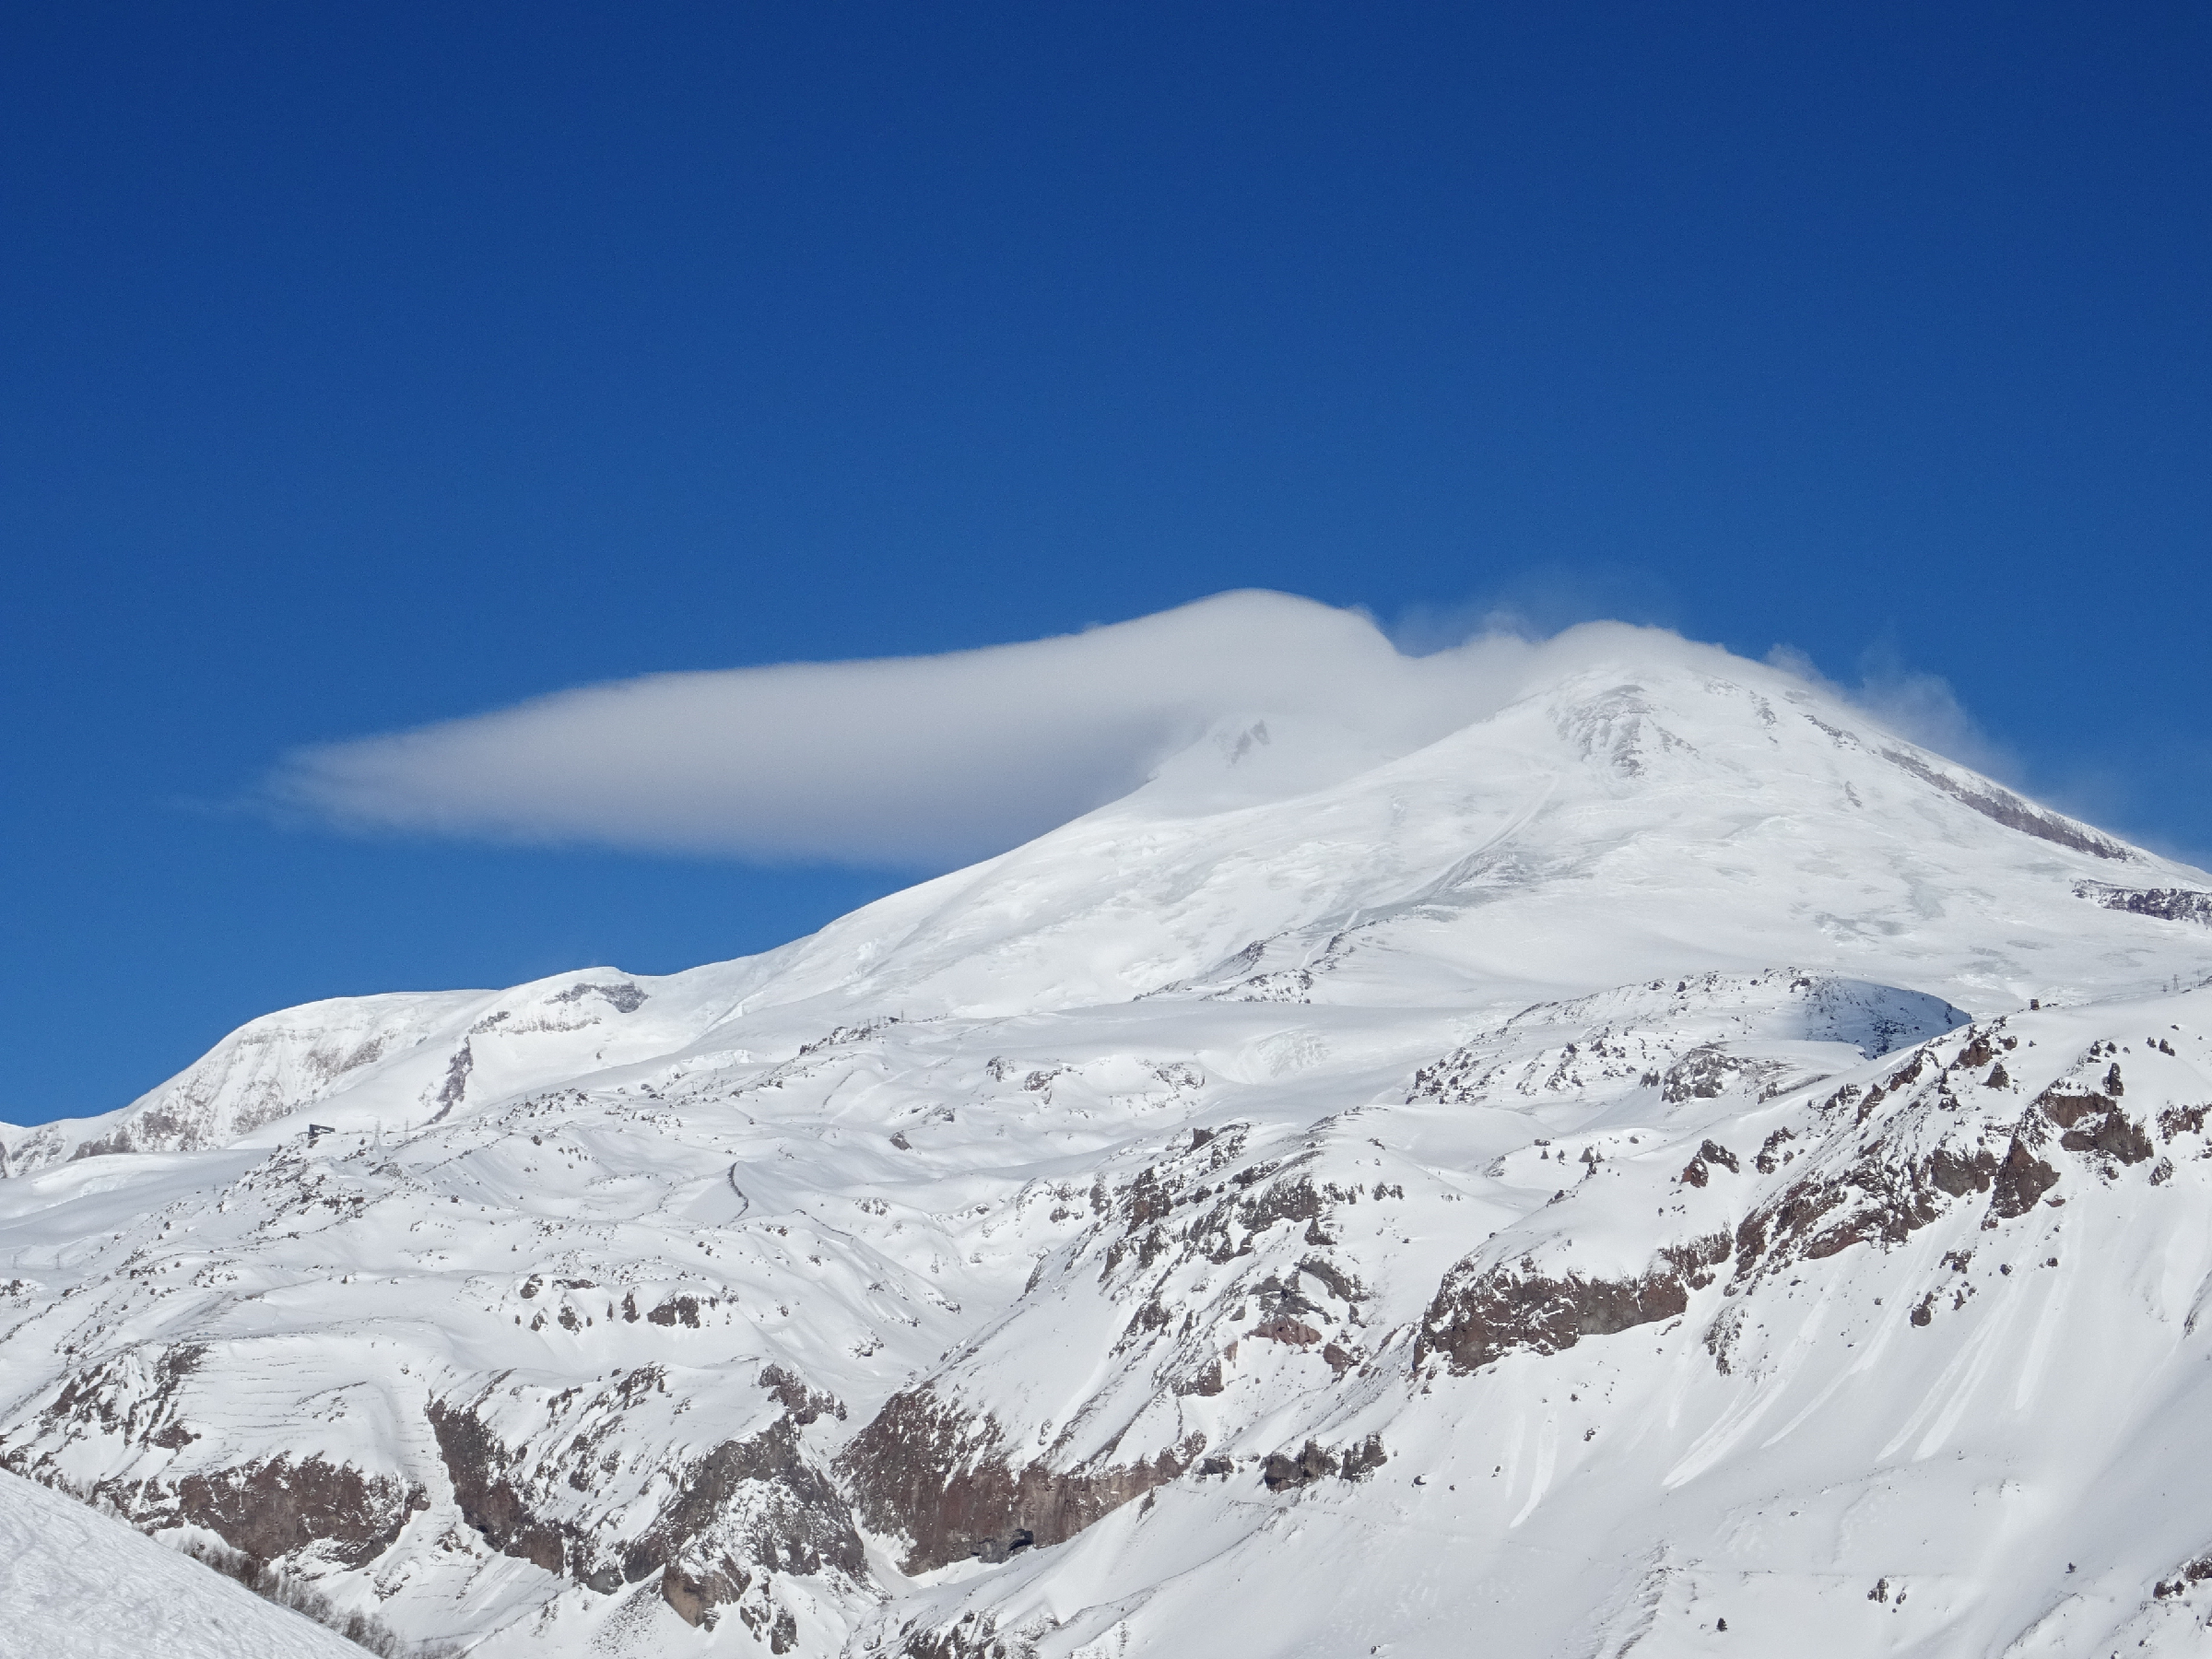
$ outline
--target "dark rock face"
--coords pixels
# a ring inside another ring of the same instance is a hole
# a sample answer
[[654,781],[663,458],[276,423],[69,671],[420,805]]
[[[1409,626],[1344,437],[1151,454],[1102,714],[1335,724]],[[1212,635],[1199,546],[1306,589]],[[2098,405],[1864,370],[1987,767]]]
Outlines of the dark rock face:
[[547,999],[554,1004],[574,1003],[588,995],[597,995],[621,1014],[635,1012],[647,999],[647,993],[631,982],[625,981],[611,984],[578,982]]
[[1734,1153],[1710,1137],[1704,1141],[1679,1178],[1684,1183],[1701,1188],[1707,1184],[1711,1168],[1722,1168],[1733,1174],[1740,1172],[1740,1163]]
[[689,1328],[698,1328],[700,1324],[700,1301],[695,1296],[683,1295],[671,1298],[645,1314],[647,1322],[659,1325],[673,1326],[679,1323]]
[[[661,1571],[660,1592],[672,1608],[692,1625],[710,1624],[715,1607],[740,1601],[766,1571],[809,1575],[833,1570],[857,1579],[865,1575],[865,1551],[849,1512],[831,1483],[804,1454],[796,1427],[788,1415],[749,1440],[726,1441],[674,1472],[674,1491],[646,1530],[631,1541],[609,1541],[535,1512],[518,1477],[525,1453],[506,1447],[469,1408],[434,1401],[429,1417],[465,1520],[496,1548],[557,1573],[569,1567],[579,1580],[606,1594]],[[760,1596],[740,1609],[746,1623],[773,1632],[773,1613]]]
[[988,1540],[1004,1543],[1024,1529],[1040,1547],[1061,1543],[1114,1509],[1178,1477],[1203,1449],[1203,1436],[1135,1464],[1055,1470],[1037,1463],[1013,1465],[999,1425],[988,1416],[971,1417],[924,1386],[894,1396],[838,1458],[837,1466],[860,1518],[874,1531],[905,1535],[914,1542],[902,1571],[920,1572],[975,1555]]
[[1378,1433],[1364,1441],[1346,1446],[1340,1454],[1310,1439],[1296,1454],[1275,1453],[1264,1460],[1261,1480],[1269,1491],[1293,1490],[1331,1477],[1352,1482],[1361,1481],[1387,1461],[1387,1453]]
[[1012,1652],[1004,1641],[997,1640],[992,1620],[971,1612],[958,1622],[940,1630],[906,1630],[898,1659],[1011,1659]]
[[2109,860],[2126,861],[2132,856],[2126,848],[2082,824],[2035,806],[2018,797],[1992,786],[1979,788],[1961,783],[1909,754],[1899,750],[1884,749],[1883,758],[2000,825],[2053,843]]
[[2142,1126],[2128,1118],[2115,1096],[2124,1091],[2119,1085],[2118,1067],[2114,1064],[2106,1080],[2106,1092],[2063,1092],[2055,1087],[2039,1097],[2035,1105],[2061,1129],[2060,1145],[2066,1150],[2101,1154],[2125,1165],[2144,1161],[2153,1155],[2154,1146]]
[[470,1042],[465,1040],[449,1063],[448,1074],[437,1098],[439,1110],[431,1121],[436,1122],[444,1119],[465,1097],[467,1080],[473,1069],[473,1050]]
[[726,1441],[680,1472],[677,1490],[644,1534],[622,1551],[622,1571],[633,1583],[665,1564],[700,1580],[719,1574],[736,1586],[724,1600],[742,1593],[746,1563],[794,1574],[815,1574],[832,1568],[856,1578],[865,1574],[865,1550],[844,1503],[827,1477],[804,1456],[795,1427],[787,1416],[748,1440]]
[[385,1474],[365,1475],[355,1467],[312,1458],[300,1462],[280,1459],[184,1477],[177,1486],[178,1518],[206,1528],[246,1555],[266,1562],[317,1544],[346,1567],[359,1567],[392,1547],[412,1513],[429,1507],[425,1488]]
[[[1944,1214],[1951,1197],[1989,1189],[2001,1168],[1993,1155],[1979,1146],[1970,1152],[1941,1144],[1916,1162],[1884,1140],[1877,1140],[1839,1173],[1802,1178],[1751,1212],[1736,1231],[1736,1273],[1740,1278],[1763,1262],[1770,1267],[1791,1259],[1820,1260],[1860,1243],[1895,1244]],[[1879,1099],[1871,1091],[1860,1109]]]
[[1442,1353],[1455,1372],[1472,1371],[1512,1351],[1556,1354],[1586,1337],[1605,1335],[1680,1315],[1687,1310],[1689,1289],[1710,1280],[1701,1270],[1728,1258],[1730,1241],[1723,1234],[1666,1252],[1643,1277],[1623,1280],[1542,1276],[1525,1257],[1518,1265],[1479,1269],[1470,1260],[1451,1270],[1425,1315],[1414,1357],[1417,1367],[1429,1354]]
[[2155,1598],[2162,1600],[2180,1595],[2195,1585],[2212,1578],[2212,1553],[2206,1553],[2183,1563],[2171,1580],[2159,1580],[2155,1586],[2153,1593]]
[[[2119,1102],[2124,1089],[2113,1065],[2098,1085],[2065,1080],[2041,1092],[2020,1115],[2000,1156],[1972,1130],[1949,1133],[1918,1159],[1906,1150],[1915,1133],[1958,1104],[1939,1077],[1936,1094],[1841,1169],[1803,1178],[1752,1211],[1737,1228],[1737,1276],[1794,1259],[1818,1260],[1859,1243],[1896,1244],[1945,1213],[1952,1200],[1989,1194],[1985,1228],[2029,1214],[2060,1182],[2063,1163],[2046,1156],[2053,1138],[2064,1151],[2083,1155],[2110,1176],[2157,1155],[2147,1127],[2130,1119]],[[1991,1065],[1988,1087],[2007,1086],[1999,1052],[2011,1041],[1983,1033],[1968,1043],[1952,1071]],[[1853,1110],[1853,1123],[1863,1123],[1885,1096],[1878,1087],[1855,1101],[1843,1090],[1822,1107],[1824,1113]],[[1916,1080],[1923,1069],[1920,1058],[1888,1080],[1894,1090]],[[2172,1134],[2162,1117],[2160,1133]],[[1772,1161],[1762,1152],[1761,1169]]]
[[828,1393],[809,1390],[801,1379],[782,1367],[771,1363],[761,1370],[758,1382],[784,1407],[793,1421],[802,1426],[810,1424],[826,1415],[843,1421],[847,1415],[844,1405]]
[[1262,1472],[1262,1481],[1270,1492],[1295,1489],[1337,1474],[1340,1466],[1337,1458],[1310,1438],[1295,1457],[1280,1453],[1270,1454],[1265,1461]]
[[1665,1072],[1661,1084],[1663,1100],[1670,1104],[1678,1104],[1693,1099],[1715,1099],[1734,1086],[1745,1069],[1741,1062],[1715,1044],[1703,1044],[1691,1049]]
[[562,1571],[566,1554],[560,1528],[535,1515],[506,1475],[509,1465],[521,1460],[502,1444],[472,1411],[432,1400],[427,1411],[464,1520],[497,1549],[556,1573]]
[[1349,1303],[1356,1303],[1365,1299],[1367,1293],[1357,1279],[1324,1258],[1309,1256],[1300,1262],[1299,1271],[1316,1279],[1336,1300]]
[[2212,924],[2212,893],[2192,889],[2170,888],[2125,888],[2091,881],[2076,887],[2076,896],[2088,899],[2107,909],[2163,919]]
[[1300,1177],[1275,1182],[1238,1206],[1237,1219],[1246,1231],[1257,1234],[1278,1220],[1314,1221],[1323,1214],[1322,1198],[1309,1179]]
[[1342,1478],[1352,1482],[1363,1479],[1388,1462],[1388,1455],[1380,1434],[1371,1434],[1365,1441],[1357,1446],[1347,1447],[1343,1456],[1339,1473]]
[[[187,1344],[111,1358],[68,1377],[39,1416],[41,1429],[59,1430],[71,1438],[80,1434],[112,1435],[124,1441],[171,1447],[194,1438],[177,1418],[179,1397],[187,1381],[201,1368],[206,1349]],[[28,1474],[21,1448],[8,1455],[5,1466]]]

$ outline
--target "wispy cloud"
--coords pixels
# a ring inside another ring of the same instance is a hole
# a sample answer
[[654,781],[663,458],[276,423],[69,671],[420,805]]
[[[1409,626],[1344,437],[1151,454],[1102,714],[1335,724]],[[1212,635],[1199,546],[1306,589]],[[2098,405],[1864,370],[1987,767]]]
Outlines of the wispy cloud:
[[2018,757],[1991,737],[1967,710],[1948,682],[1940,676],[1907,665],[1892,642],[1883,641],[1860,653],[1856,684],[1835,681],[1827,677],[1806,653],[1788,645],[1776,645],[1768,654],[1768,663],[1825,689],[1869,713],[1882,724],[1922,747],[1936,752],[1999,780],[2018,783],[2023,769]]
[[[716,853],[763,861],[810,860],[941,869],[1007,848],[1147,783],[1157,805],[1200,809],[1307,790],[1417,747],[1490,713],[1541,681],[1610,659],[1680,659],[1722,667],[1735,659],[1661,629],[1591,622],[1535,641],[1497,614],[1462,618],[1456,641],[1435,631],[1403,650],[1366,615],[1279,594],[1245,591],[1077,634],[943,655],[663,675],[565,691],[487,714],[300,751],[268,780],[264,799],[355,830]],[[1973,731],[1939,681],[1898,673],[1851,692],[1888,724],[1953,754]],[[1777,658],[1782,666],[1818,678],[1809,663]]]

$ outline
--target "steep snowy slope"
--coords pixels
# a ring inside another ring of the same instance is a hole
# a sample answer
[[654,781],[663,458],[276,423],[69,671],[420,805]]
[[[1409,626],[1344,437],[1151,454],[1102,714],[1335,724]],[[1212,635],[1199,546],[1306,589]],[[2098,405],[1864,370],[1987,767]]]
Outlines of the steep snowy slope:
[[2211,880],[2018,799],[1775,671],[1678,648],[1572,675],[1446,738],[1312,793],[1222,807],[1221,776],[1287,736],[1256,714],[1130,797],[998,859],[892,897],[776,953],[655,980],[594,969],[508,991],[314,1005],[249,1025],[178,1079],[110,1117],[12,1137],[0,1199],[0,1463],[165,1529],[194,1526],[315,1580],[335,1601],[481,1653],[1029,1653],[1459,1654],[1474,1630],[1502,1653],[1563,1653],[2182,1651],[2212,1603],[2212,1537],[2189,1498],[2212,1397],[2195,1312],[2212,1280]]
[[363,1650],[291,1612],[272,1606],[234,1583],[144,1537],[126,1524],[18,1477],[0,1476],[0,1653],[33,1659],[359,1659]]

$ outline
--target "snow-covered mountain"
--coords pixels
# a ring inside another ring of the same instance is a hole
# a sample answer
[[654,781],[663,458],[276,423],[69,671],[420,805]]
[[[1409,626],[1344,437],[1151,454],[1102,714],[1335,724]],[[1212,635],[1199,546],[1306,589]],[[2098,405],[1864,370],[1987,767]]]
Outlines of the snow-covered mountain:
[[2212,1603],[2212,1529],[2193,1500],[2212,1424],[2200,1308],[2212,1285],[2212,879],[2023,800],[1779,671],[1619,631],[1620,650],[1433,744],[1329,777],[1277,756],[1300,735],[1263,710],[1219,729],[1134,794],[996,859],[890,897],[782,950],[656,980],[591,969],[510,990],[324,1002],[256,1020],[139,1102],[97,1119],[0,1133],[0,1463],[176,1538],[221,1538],[416,1636],[490,1655],[685,1653],[977,1655],[1575,1653],[2193,1652]]

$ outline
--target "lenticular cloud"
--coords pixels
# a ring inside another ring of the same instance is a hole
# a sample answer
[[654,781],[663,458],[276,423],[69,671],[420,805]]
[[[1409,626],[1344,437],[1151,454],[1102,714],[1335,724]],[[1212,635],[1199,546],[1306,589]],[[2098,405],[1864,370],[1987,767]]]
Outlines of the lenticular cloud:
[[[1274,752],[1238,774],[1243,800],[1295,793],[1417,747],[1501,706],[1535,677],[1609,654],[1632,632],[1646,661],[1655,647],[1718,664],[1722,652],[1611,622],[1585,625],[1542,643],[1492,634],[1419,658],[1401,654],[1366,615],[1276,593],[1241,592],[1075,635],[940,655],[659,675],[556,693],[494,712],[295,752],[268,782],[272,798],[349,828],[714,853],[764,860],[814,859],[943,868],[1014,845],[1139,787],[1172,757],[1225,732],[1224,755],[1250,749],[1252,731]],[[1159,787],[1183,786],[1194,808],[1239,799],[1176,775]]]

